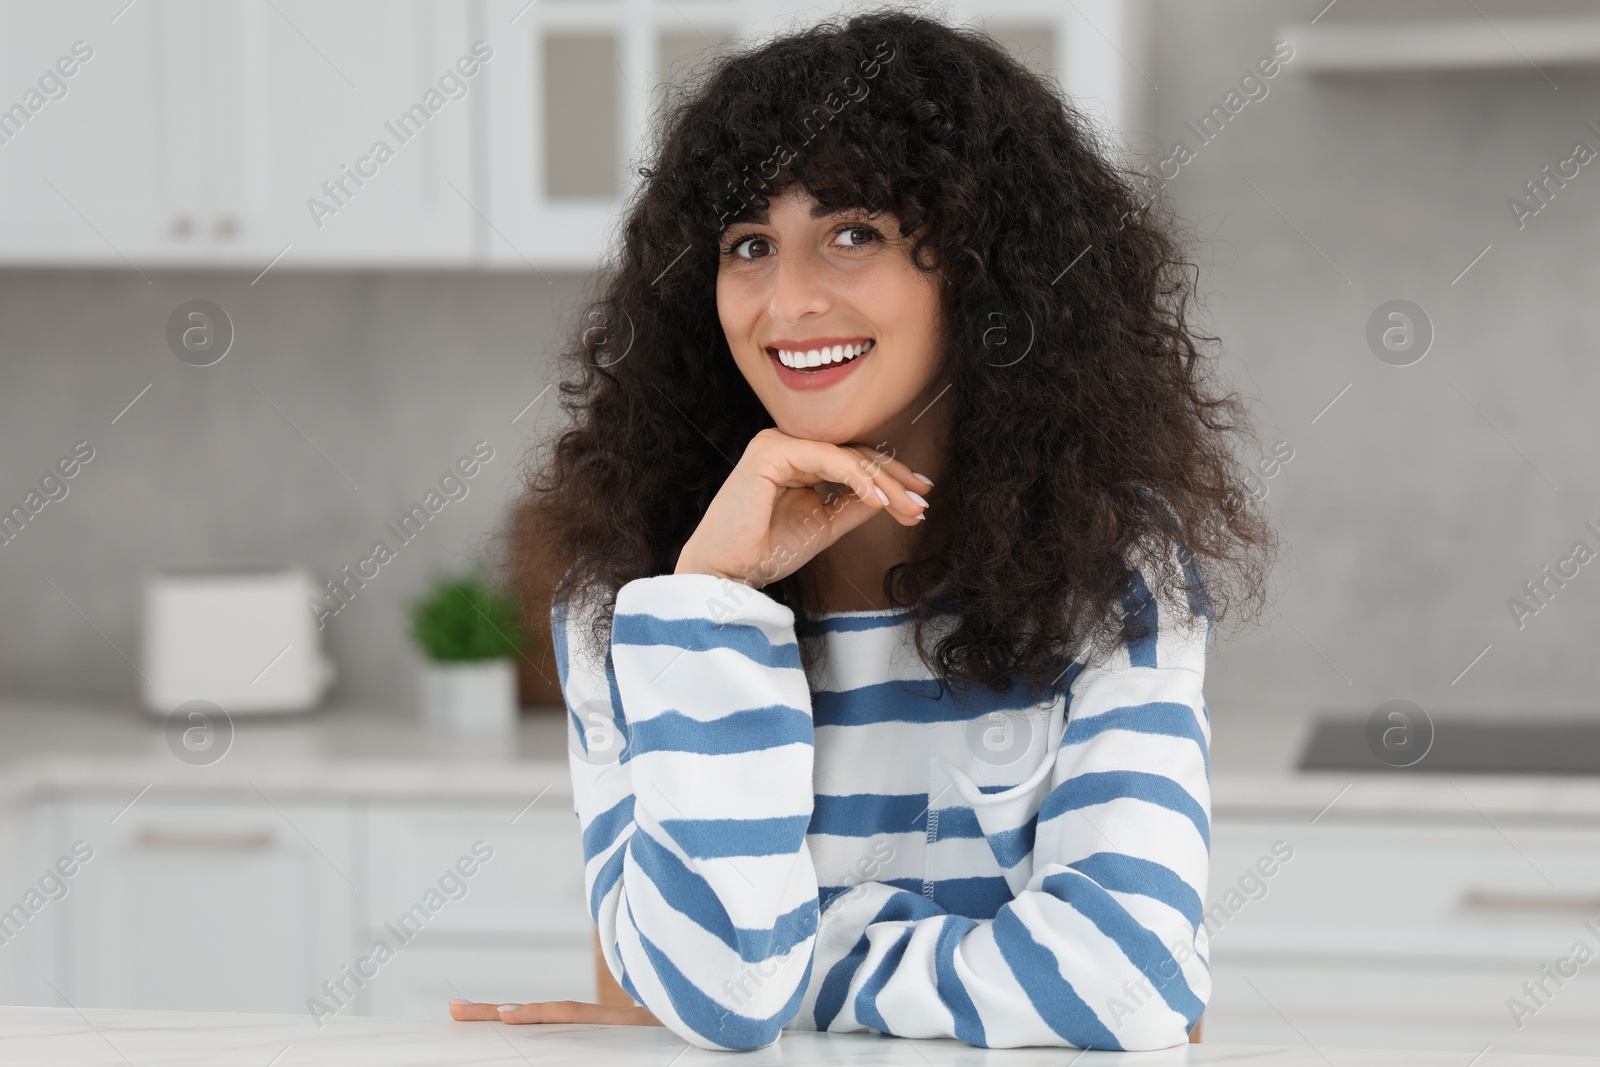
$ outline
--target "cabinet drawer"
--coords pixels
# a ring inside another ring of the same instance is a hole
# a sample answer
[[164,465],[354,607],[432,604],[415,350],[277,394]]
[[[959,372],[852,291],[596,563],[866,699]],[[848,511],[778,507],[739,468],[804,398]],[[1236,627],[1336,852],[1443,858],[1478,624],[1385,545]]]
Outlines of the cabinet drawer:
[[221,802],[209,797],[188,802],[66,800],[53,805],[48,853],[54,856],[81,839],[94,853],[71,881],[71,893],[53,906],[60,931],[52,979],[77,1006],[183,1010],[302,1012],[307,997],[348,958],[356,894],[349,811],[343,806],[266,800]]
[[[1459,1050],[1464,1064],[1491,1043],[1495,1052],[1590,1054],[1600,1041],[1600,975],[1589,972],[1600,964],[1592,961],[1559,988],[1550,982],[1542,1005],[1529,1000],[1522,983],[1540,978],[1535,969],[1504,965],[1458,966],[1451,970],[1397,966],[1315,967],[1241,963],[1215,967],[1214,989],[1205,1014],[1204,1038],[1207,1043],[1297,1046]],[[1506,1005],[1515,996],[1535,1011],[1516,1020]]]
[[[1600,951],[1600,921],[1592,931],[1585,924],[1600,917],[1600,830],[1499,821],[1496,825],[1410,820],[1404,823],[1338,821],[1325,817],[1313,826],[1303,821],[1219,819],[1214,827],[1207,927],[1223,960],[1232,951],[1545,961],[1567,953],[1580,937]],[[1293,851],[1268,877],[1255,864],[1279,842],[1279,852]]]
[[543,810],[538,804],[519,815],[516,806],[375,806],[367,809],[366,902],[363,924],[367,932],[381,932],[389,924],[428,943],[448,934],[518,934],[587,936],[591,925],[584,892],[581,838],[577,818],[568,807],[552,804]]

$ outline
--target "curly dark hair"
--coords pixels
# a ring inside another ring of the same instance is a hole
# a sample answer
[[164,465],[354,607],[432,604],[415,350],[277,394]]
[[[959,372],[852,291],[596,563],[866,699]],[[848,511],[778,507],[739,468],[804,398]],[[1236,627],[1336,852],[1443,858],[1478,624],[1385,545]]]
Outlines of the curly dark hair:
[[[1139,547],[1155,548],[1142,590],[1165,598],[1182,589],[1192,610],[1218,623],[1239,603],[1260,607],[1278,538],[1243,484],[1227,435],[1250,431],[1239,395],[1210,389],[1200,346],[1219,339],[1191,333],[1187,317],[1198,281],[1170,207],[1135,167],[1116,164],[1093,126],[1054,83],[1033,73],[984,33],[895,9],[821,23],[709,64],[660,111],[651,162],[622,222],[622,237],[562,358],[561,404],[573,425],[529,456],[523,494],[508,529],[510,579],[530,618],[591,593],[601,597],[593,639],[604,648],[616,590],[633,578],[672,573],[678,554],[754,434],[775,424],[738,369],[719,323],[715,295],[720,233],[795,183],[827,208],[893,212],[918,269],[938,272],[944,316],[952,449],[914,556],[891,567],[883,584],[888,603],[914,607],[916,651],[943,685],[1052,686],[1073,657],[1147,635],[1152,612],[1136,610],[1130,561]],[[819,604],[807,567],[763,589],[803,621]],[[960,620],[929,650],[929,622],[953,604]]]

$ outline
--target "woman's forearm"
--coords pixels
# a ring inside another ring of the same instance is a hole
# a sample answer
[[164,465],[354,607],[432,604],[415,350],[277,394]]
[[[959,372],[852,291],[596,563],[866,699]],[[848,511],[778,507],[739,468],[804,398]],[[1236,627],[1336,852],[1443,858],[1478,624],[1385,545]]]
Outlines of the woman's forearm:
[[[760,593],[706,575],[684,573],[637,580],[618,590],[605,688],[621,717],[627,741],[619,753],[589,753],[578,740],[574,765],[591,907],[606,958],[625,990],[684,1038],[706,1048],[752,1048],[771,1043],[798,1009],[816,925],[816,879],[805,837],[812,810],[812,733],[809,696],[788,609]],[[598,677],[587,686],[569,664],[563,679],[589,716],[597,710]]]

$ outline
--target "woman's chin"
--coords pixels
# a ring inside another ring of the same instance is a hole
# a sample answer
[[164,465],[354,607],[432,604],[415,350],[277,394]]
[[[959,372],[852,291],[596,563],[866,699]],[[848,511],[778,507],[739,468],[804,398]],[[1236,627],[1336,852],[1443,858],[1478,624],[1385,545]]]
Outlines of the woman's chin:
[[849,443],[861,441],[863,428],[854,422],[846,423],[840,420],[796,417],[786,418],[780,415],[773,417],[778,429],[789,436],[804,440],[817,441],[841,446]]

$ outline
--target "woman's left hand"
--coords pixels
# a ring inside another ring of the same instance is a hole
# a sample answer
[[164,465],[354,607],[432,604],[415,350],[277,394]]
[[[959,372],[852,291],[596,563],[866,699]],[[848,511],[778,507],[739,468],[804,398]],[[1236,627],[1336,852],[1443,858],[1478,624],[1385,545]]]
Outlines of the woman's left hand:
[[450,1016],[457,1021],[499,1021],[512,1024],[529,1023],[586,1023],[616,1025],[662,1025],[649,1010],[641,1006],[616,1007],[575,1001],[536,1002],[520,1004],[475,1003],[453,999],[450,1003]]

